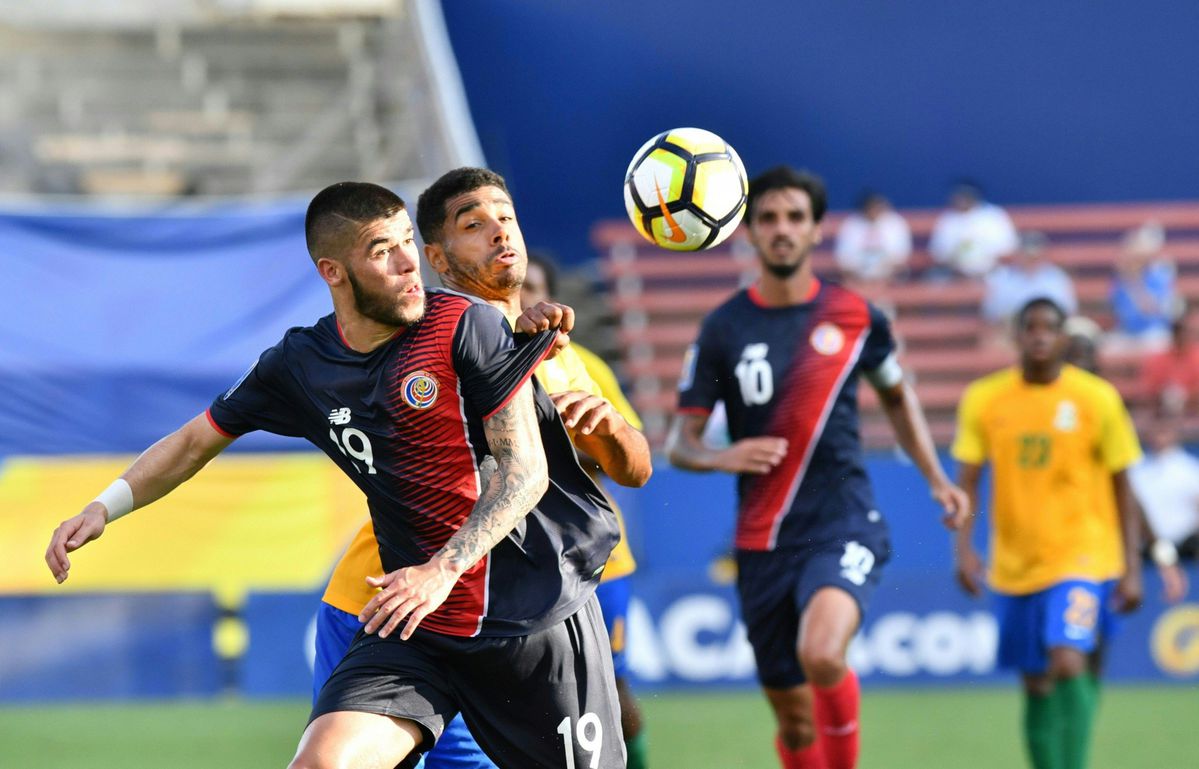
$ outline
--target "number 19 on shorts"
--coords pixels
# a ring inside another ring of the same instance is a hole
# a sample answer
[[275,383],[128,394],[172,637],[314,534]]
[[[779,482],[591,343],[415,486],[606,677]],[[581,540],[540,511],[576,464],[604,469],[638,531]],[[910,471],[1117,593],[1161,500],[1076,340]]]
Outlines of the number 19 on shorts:
[[574,754],[574,744],[576,740],[581,749],[591,754],[589,765],[590,769],[597,769],[600,760],[603,738],[603,730],[601,721],[595,713],[587,712],[582,715],[572,729],[572,719],[568,716],[562,720],[556,730],[563,738],[567,769],[576,769]]

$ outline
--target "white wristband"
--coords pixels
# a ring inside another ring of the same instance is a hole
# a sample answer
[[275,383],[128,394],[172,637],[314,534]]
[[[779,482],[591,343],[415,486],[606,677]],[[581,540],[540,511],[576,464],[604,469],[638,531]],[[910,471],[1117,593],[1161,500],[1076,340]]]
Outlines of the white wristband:
[[107,522],[111,522],[131,512],[134,506],[132,490],[128,483],[122,478],[118,478],[109,485],[94,501],[104,505],[107,512],[106,518]]
[[1172,567],[1178,563],[1178,553],[1174,544],[1166,539],[1158,538],[1153,543],[1150,549],[1150,556],[1157,566],[1164,568]]

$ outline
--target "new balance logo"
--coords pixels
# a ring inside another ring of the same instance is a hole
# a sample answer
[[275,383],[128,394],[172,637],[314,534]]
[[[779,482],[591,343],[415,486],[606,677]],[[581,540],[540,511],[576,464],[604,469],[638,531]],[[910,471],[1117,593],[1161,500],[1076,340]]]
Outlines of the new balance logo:
[[338,409],[333,409],[330,413],[328,418],[331,424],[336,425],[343,425],[349,423],[351,419],[351,410],[347,407],[343,407]]

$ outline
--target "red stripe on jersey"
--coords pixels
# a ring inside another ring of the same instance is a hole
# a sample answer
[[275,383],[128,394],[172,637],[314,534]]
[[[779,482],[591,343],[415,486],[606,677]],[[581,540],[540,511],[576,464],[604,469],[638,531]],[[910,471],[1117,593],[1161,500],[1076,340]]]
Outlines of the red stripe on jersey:
[[[825,292],[803,339],[798,342],[794,358],[783,382],[764,435],[784,437],[788,440],[788,451],[782,462],[768,474],[754,478],[744,496],[738,518],[736,548],[748,550],[770,550],[775,547],[782,522],[790,510],[831,411],[847,378],[854,368],[870,329],[869,308],[864,300],[847,291],[830,286]],[[840,344],[832,342],[840,335]]]
[[680,415],[692,415],[707,416],[712,413],[712,409],[701,407],[680,407],[676,409],[676,413]]
[[[459,381],[453,365],[453,340],[462,316],[472,302],[462,297],[438,294],[430,296],[419,334],[400,342],[407,345],[398,357],[388,383],[388,409],[395,432],[388,458],[389,469],[404,481],[402,505],[410,511],[410,523],[417,546],[429,557],[438,552],[469,516],[480,493],[475,451],[471,443]],[[486,557],[462,574],[444,603],[422,622],[422,628],[448,635],[472,636],[478,633],[486,608],[486,577],[488,565]],[[437,395],[427,408],[416,408],[403,398],[403,379],[420,370],[437,381]]]
[[209,423],[213,429],[223,436],[230,439],[235,439],[240,437],[239,435],[229,432],[223,428],[216,422],[211,413],[211,409],[206,409],[205,415]]

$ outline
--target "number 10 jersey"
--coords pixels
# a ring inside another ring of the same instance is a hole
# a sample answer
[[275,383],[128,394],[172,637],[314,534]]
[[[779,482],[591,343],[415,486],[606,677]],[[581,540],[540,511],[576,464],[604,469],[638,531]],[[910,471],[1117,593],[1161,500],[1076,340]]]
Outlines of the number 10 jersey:
[[754,287],[739,292],[705,318],[697,341],[688,352],[679,390],[679,412],[706,414],[720,401],[724,402],[732,441],[758,436],[774,436],[788,439],[788,450],[781,464],[765,475],[741,474],[738,480],[739,506],[735,545],[738,549],[756,551],[823,545],[863,538],[870,542],[885,537],[885,526],[874,506],[873,497],[863,465],[857,401],[857,375],[879,369],[896,350],[887,318],[860,296],[836,284],[817,284],[810,301],[783,307],[767,306]]

